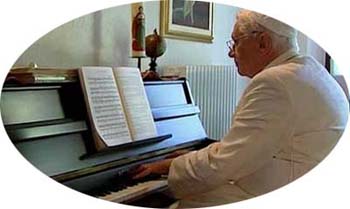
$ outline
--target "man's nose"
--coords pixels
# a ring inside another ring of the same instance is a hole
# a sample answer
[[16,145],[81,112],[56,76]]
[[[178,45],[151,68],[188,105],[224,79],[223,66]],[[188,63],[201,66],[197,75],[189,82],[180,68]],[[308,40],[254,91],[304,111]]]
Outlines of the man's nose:
[[231,50],[228,52],[228,56],[232,58],[236,57],[235,56],[234,50]]

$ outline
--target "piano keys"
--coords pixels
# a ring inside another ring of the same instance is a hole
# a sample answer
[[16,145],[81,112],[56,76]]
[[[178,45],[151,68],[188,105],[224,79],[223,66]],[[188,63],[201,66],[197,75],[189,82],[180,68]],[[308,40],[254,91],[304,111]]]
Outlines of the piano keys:
[[99,196],[97,197],[105,200],[120,203],[120,202],[124,202],[132,200],[134,198],[142,196],[140,195],[148,194],[153,191],[159,191],[166,188],[167,186],[167,180],[151,180],[132,186],[131,186],[121,190],[113,191],[105,195]]
[[197,149],[206,146],[215,140],[208,139],[199,117],[199,109],[193,101],[188,83],[184,80],[174,81],[160,81],[144,82],[147,95],[160,139],[149,143],[111,149],[104,152],[97,152],[93,145],[90,126],[82,93],[77,76],[70,69],[69,76],[77,79],[64,79],[52,79],[46,82],[22,82],[16,83],[16,77],[11,74],[11,82],[4,85],[1,101],[1,112],[6,130],[10,138],[22,155],[36,167],[52,179],[80,192],[99,198],[110,201],[147,207],[165,207],[175,200],[169,195],[166,178],[161,178],[152,176],[136,182],[131,180],[127,173],[129,169],[141,164],[158,160],[165,158],[175,151],[183,149]]

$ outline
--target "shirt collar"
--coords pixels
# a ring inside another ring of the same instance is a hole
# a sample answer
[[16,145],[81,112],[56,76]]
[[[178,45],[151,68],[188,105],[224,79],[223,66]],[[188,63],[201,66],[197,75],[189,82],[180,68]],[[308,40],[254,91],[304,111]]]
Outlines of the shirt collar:
[[265,67],[264,69],[270,68],[281,64],[290,59],[295,57],[299,55],[297,51],[295,51],[297,50],[293,48],[291,49],[290,49],[283,53],[279,56],[276,58]]

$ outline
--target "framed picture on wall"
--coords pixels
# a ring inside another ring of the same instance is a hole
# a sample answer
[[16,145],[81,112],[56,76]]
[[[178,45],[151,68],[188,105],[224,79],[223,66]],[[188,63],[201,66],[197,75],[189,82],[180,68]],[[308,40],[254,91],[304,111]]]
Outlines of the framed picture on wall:
[[162,0],[161,3],[160,27],[161,35],[168,38],[172,38],[185,40],[205,42],[211,43],[213,39],[213,3],[209,2],[195,1],[173,0]]

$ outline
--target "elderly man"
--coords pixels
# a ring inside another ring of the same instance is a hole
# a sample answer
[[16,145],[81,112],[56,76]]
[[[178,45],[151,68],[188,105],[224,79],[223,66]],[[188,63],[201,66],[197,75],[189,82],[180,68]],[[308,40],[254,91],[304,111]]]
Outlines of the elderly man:
[[178,207],[199,207],[210,206],[234,202],[254,197],[269,192],[289,183],[307,172],[318,164],[332,149],[336,144],[345,128],[349,108],[348,103],[342,90],[321,64],[311,57],[299,55],[296,50],[296,30],[268,16],[245,10],[238,13],[236,22],[229,45],[230,50],[229,56],[234,58],[240,74],[252,78],[250,85],[246,88],[233,119],[232,126],[227,135],[219,142],[210,145],[202,150],[190,152],[175,158],[144,165],[138,168],[133,178],[137,178],[152,173],[168,173],[168,180],[170,191],[180,200]]

